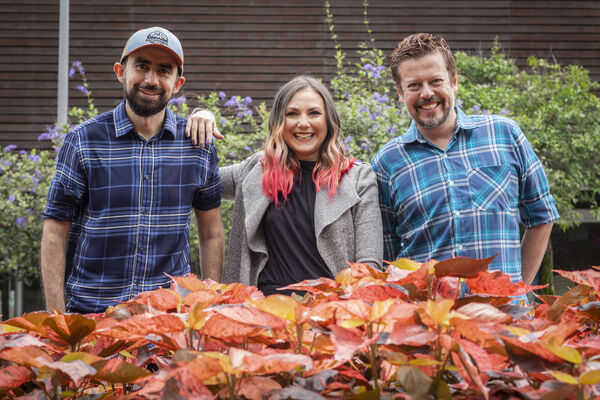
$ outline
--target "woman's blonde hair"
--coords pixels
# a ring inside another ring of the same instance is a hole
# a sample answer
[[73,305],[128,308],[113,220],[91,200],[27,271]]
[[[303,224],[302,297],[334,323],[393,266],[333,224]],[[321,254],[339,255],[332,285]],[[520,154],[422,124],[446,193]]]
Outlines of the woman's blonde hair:
[[317,162],[313,172],[313,178],[317,191],[326,183],[330,199],[335,196],[339,182],[344,173],[351,167],[352,163],[347,157],[341,133],[340,119],[332,96],[326,87],[316,79],[305,75],[296,77],[282,86],[275,96],[268,124],[268,132],[262,161],[264,170],[262,182],[263,190],[267,197],[277,205],[280,193],[285,201],[293,186],[294,174],[298,172],[300,167],[299,161],[283,139],[283,133],[285,121],[285,110],[292,97],[299,91],[308,88],[313,90],[320,95],[324,103],[327,128],[327,135],[319,150]]

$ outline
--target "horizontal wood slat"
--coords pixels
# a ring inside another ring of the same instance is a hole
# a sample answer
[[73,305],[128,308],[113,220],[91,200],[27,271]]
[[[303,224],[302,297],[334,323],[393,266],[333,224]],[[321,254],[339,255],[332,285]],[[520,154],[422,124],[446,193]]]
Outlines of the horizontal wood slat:
[[[257,102],[264,100],[268,103],[279,86],[295,74],[312,73],[328,81],[335,72],[335,51],[326,22],[323,0],[254,0],[243,2],[236,0],[191,0],[184,2],[157,0],[70,0],[70,61],[82,61],[97,106],[102,112],[115,106],[122,98],[121,89],[112,72],[112,65],[117,59],[128,36],[137,29],[154,25],[161,25],[175,32],[182,41],[186,56],[184,93],[196,105],[195,96],[218,90],[230,95],[250,96]],[[416,31],[427,31],[443,34],[454,49],[473,54],[486,53],[496,38],[508,56],[516,59],[517,65],[525,68],[529,54],[566,64],[579,64],[588,69],[593,79],[600,81],[600,1],[488,0],[370,0],[368,10],[369,26],[378,46],[388,55],[401,38]],[[44,147],[36,138],[56,117],[59,1],[55,0],[0,0],[0,141],[0,145],[14,143],[26,147]],[[368,38],[363,19],[363,2],[359,0],[330,0],[337,41],[348,54],[347,62],[358,62],[355,52],[358,44]],[[86,106],[86,98],[75,88],[81,83],[77,74],[70,82],[70,105]]]

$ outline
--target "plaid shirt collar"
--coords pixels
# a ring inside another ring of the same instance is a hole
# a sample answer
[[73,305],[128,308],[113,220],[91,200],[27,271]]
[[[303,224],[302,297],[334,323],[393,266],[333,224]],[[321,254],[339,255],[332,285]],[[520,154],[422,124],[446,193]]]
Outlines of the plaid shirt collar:
[[[122,136],[130,132],[134,132],[134,127],[126,112],[125,100],[123,100],[113,111],[115,134],[117,138]],[[177,117],[167,106],[163,128],[160,134],[156,136],[157,140],[163,137],[173,140],[177,137]]]
[[[408,130],[405,134],[398,138],[399,142],[405,144],[411,143],[416,141],[420,143],[426,143],[428,142],[422,135],[419,131],[416,124],[414,120],[413,120]],[[479,125],[477,121],[471,120],[468,117],[461,109],[455,106],[457,117],[457,121],[456,128],[454,134],[457,134],[461,129],[470,130],[475,128]]]

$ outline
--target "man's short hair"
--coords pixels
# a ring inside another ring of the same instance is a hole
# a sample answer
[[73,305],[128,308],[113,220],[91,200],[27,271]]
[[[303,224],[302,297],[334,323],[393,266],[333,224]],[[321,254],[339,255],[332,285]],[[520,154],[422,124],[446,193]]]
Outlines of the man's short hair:
[[399,65],[403,62],[412,59],[416,59],[439,52],[446,59],[446,67],[450,77],[452,80],[456,75],[456,65],[455,58],[447,42],[442,36],[425,33],[417,33],[406,37],[399,43],[390,56],[390,67],[395,83],[400,90],[401,88],[401,78],[398,69]]

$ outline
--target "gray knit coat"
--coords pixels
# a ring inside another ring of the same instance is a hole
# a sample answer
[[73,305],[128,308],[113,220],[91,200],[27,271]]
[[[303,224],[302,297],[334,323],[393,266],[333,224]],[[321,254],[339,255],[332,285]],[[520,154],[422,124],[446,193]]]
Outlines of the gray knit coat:
[[[346,261],[367,263],[380,269],[383,252],[383,240],[381,215],[378,203],[378,191],[375,174],[369,164],[356,162],[353,166],[341,179],[335,197],[331,200],[325,187],[316,193],[314,216],[315,233],[318,251],[334,277],[347,266]],[[223,200],[235,200],[226,265],[224,270],[223,281],[228,283],[239,282],[248,285],[257,285],[258,276],[266,264],[268,256],[262,224],[263,217],[270,203],[262,189],[263,168],[259,160],[263,152],[259,152],[238,164],[220,168]]]

